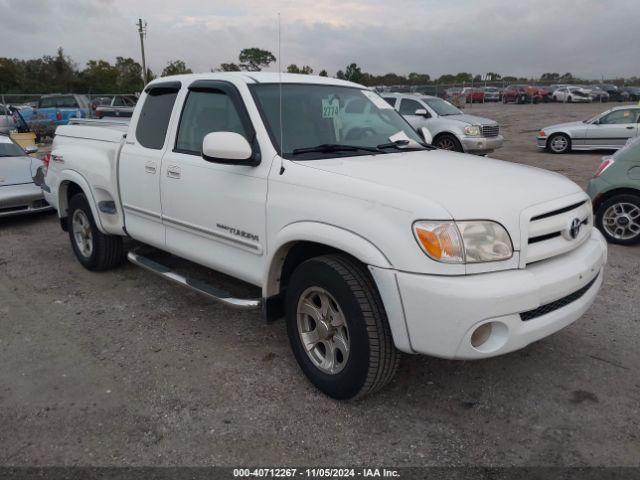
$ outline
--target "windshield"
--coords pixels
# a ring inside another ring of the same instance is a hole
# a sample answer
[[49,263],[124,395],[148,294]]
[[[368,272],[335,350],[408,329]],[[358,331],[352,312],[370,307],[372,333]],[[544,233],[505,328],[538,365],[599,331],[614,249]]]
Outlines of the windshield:
[[11,157],[22,156],[26,155],[22,148],[16,144],[9,138],[4,136],[0,136],[0,157]]
[[438,98],[425,98],[422,100],[440,116],[463,114],[460,110],[450,103],[442,99]]
[[[389,143],[401,138],[411,142],[399,142],[403,145],[410,143],[411,148],[424,148],[418,144],[422,140],[406,121],[383,99],[376,93],[363,89],[330,85],[308,84],[261,84],[250,87],[260,109],[262,118],[270,134],[274,146],[285,158],[302,159],[331,158],[330,157],[392,153],[398,149]],[[280,119],[280,88],[282,92],[282,121],[284,128],[281,136]]]

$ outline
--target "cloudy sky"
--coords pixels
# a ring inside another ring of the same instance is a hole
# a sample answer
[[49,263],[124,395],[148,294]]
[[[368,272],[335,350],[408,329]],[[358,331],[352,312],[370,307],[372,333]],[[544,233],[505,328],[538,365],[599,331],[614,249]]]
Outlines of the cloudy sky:
[[118,56],[139,57],[139,43],[135,23],[140,16],[148,22],[147,56],[151,69],[158,73],[170,59],[182,59],[195,71],[208,71],[223,62],[236,61],[241,48],[256,46],[270,50],[277,56],[277,13],[282,17],[282,64],[310,64],[317,72],[325,67],[331,75],[354,60],[366,71],[378,74],[389,72],[404,73],[415,71],[436,76],[464,71],[480,74],[492,71],[527,76],[538,76],[545,72],[568,72],[590,78],[640,75],[639,0],[483,0],[248,0],[232,1],[210,0],[0,0],[0,57],[32,58],[54,53],[59,45],[81,66],[88,60],[101,58],[113,60]]

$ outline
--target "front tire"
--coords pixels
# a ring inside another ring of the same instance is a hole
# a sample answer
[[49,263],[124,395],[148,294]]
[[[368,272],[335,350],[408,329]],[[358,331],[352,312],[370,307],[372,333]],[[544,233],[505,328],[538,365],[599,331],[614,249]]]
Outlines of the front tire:
[[79,262],[88,270],[99,271],[111,269],[120,265],[123,260],[123,244],[121,236],[107,235],[100,232],[95,223],[88,201],[83,193],[78,193],[72,197],[69,203],[68,216],[68,230],[72,248]]
[[286,316],[288,337],[296,360],[307,377],[319,390],[336,399],[349,399],[363,396],[381,389],[393,378],[398,366],[400,354],[394,346],[384,307],[370,274],[363,265],[350,257],[340,254],[331,254],[310,259],[298,266],[291,277],[286,295]]
[[568,153],[571,149],[571,140],[567,135],[562,133],[558,133],[551,136],[547,142],[547,149],[552,153],[557,154],[561,154]]
[[460,142],[454,135],[450,134],[443,134],[436,137],[434,141],[433,146],[441,149],[459,152],[463,152],[462,146]]
[[610,243],[625,245],[633,245],[640,242],[640,196],[629,194],[621,194],[608,199],[601,204],[596,213],[595,218],[595,222],[596,226]]

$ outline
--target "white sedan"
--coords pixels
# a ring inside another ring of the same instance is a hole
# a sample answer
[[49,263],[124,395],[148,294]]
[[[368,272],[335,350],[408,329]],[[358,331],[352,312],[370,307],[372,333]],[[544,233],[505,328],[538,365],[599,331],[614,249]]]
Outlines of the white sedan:
[[561,87],[553,92],[552,97],[554,101],[571,103],[576,102],[588,103],[592,101],[591,95],[583,89],[578,87]]

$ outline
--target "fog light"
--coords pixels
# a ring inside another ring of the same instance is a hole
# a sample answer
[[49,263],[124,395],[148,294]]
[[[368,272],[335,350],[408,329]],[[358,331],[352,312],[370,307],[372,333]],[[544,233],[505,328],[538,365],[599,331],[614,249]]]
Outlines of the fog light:
[[473,347],[477,348],[481,346],[487,342],[491,335],[492,329],[492,323],[489,322],[482,325],[476,329],[472,334],[471,339],[471,343]]

